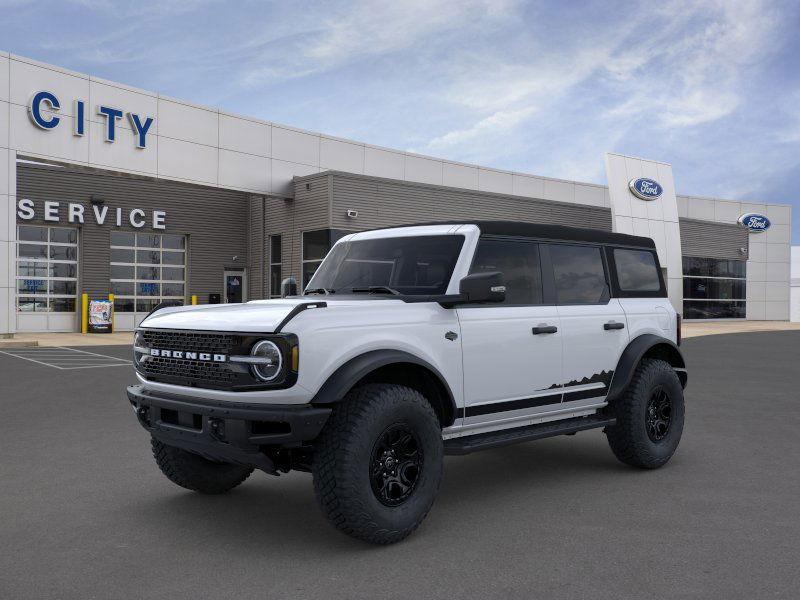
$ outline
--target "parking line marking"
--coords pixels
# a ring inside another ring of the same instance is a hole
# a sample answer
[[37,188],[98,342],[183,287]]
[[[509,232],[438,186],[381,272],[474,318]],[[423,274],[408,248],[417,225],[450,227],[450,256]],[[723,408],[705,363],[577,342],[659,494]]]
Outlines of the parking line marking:
[[58,369],[64,370],[62,367],[30,358],[24,356],[20,356],[4,351],[0,351],[0,354],[4,354],[10,356],[15,357],[32,362],[46,366],[51,366]]
[[29,348],[23,349],[11,349],[7,351],[0,351],[0,353],[32,362],[42,365],[64,370],[119,366],[129,366],[134,363],[130,360],[67,347],[45,347],[40,349]]

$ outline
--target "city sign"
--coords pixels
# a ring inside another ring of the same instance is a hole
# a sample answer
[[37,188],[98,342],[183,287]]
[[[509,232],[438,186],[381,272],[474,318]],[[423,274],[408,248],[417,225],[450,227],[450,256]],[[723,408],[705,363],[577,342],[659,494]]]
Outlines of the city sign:
[[629,181],[629,189],[635,196],[643,200],[654,200],[659,199],[663,192],[663,188],[659,183],[654,180],[645,178],[638,178]]
[[[61,109],[61,102],[54,93],[47,91],[38,91],[32,96],[28,108],[28,112],[32,122],[41,129],[46,131],[54,129],[59,125],[61,118],[58,113]],[[104,133],[105,141],[111,143],[116,142],[117,132],[117,123],[126,113],[119,109],[99,104],[96,109],[96,114],[103,118],[104,126]],[[136,148],[146,149],[147,135],[154,122],[154,118],[128,112],[127,116],[133,131]],[[76,99],[73,105],[73,135],[80,137],[84,135],[86,130],[86,104],[84,100]]]

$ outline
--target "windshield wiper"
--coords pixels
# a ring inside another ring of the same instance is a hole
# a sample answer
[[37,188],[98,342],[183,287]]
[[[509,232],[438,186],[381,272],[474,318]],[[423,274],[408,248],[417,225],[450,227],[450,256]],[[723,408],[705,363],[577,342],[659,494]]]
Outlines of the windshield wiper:
[[360,287],[352,288],[351,292],[355,294],[358,293],[375,293],[377,294],[386,293],[394,295],[400,295],[400,292],[390,287],[377,285],[378,286],[374,286]]
[[324,288],[313,288],[305,291],[305,294],[309,295],[312,294],[321,294],[325,295],[334,294],[336,290]]

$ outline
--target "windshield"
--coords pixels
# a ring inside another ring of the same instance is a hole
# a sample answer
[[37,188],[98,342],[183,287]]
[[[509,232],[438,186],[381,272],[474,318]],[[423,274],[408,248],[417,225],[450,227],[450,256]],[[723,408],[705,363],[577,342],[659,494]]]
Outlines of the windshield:
[[439,295],[445,293],[465,238],[459,235],[435,235],[429,236],[397,237],[343,242],[336,245],[321,264],[306,288],[306,293],[379,293],[411,295]]

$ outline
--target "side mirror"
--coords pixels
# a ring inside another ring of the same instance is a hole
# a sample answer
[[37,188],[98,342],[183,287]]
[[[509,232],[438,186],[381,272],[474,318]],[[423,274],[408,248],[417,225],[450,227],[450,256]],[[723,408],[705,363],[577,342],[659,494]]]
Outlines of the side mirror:
[[503,277],[502,272],[486,272],[484,273],[475,273],[468,275],[461,279],[459,287],[459,294],[464,297],[464,303],[479,303],[483,302],[500,303],[505,300],[506,288]]
[[297,280],[293,277],[286,277],[281,283],[281,297],[284,298],[288,296],[297,296]]

